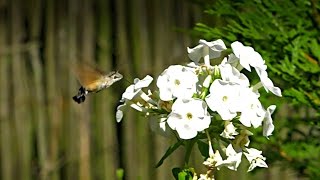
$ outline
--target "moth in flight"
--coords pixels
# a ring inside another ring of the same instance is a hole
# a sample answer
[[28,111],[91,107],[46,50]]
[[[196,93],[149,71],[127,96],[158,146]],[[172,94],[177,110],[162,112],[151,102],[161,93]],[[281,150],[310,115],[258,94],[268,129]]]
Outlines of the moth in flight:
[[74,70],[77,76],[78,80],[81,85],[81,86],[78,91],[77,95],[73,96],[73,100],[79,104],[85,101],[85,98],[87,94],[92,93],[96,93],[110,86],[114,83],[122,79],[124,75],[122,75],[116,71],[113,71],[109,73],[105,73],[105,72],[97,68],[85,63],[78,63],[77,65],[76,63]]

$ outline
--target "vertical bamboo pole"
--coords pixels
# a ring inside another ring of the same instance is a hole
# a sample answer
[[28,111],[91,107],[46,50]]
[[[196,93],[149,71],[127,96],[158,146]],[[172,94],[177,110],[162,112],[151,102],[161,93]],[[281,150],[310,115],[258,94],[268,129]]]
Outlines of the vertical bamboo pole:
[[[42,79],[44,74],[43,72],[43,68],[41,65],[39,47],[39,42],[37,41],[31,48],[29,52],[31,58],[31,64],[33,75],[33,84],[32,86],[34,90],[34,97],[32,103],[35,115],[36,132],[37,142],[37,150],[39,158],[39,162],[38,162],[40,169],[39,179],[47,179],[48,175],[49,166],[48,161],[48,147],[47,140],[45,111],[44,110],[45,105],[44,96],[45,98],[43,83]],[[32,41],[39,40],[40,26],[42,21],[41,6],[41,1],[34,0],[28,5],[32,4],[32,6],[28,6],[28,12],[29,18],[28,19],[30,23],[30,32],[29,36]]]
[[[68,113],[69,117],[67,119],[68,124],[66,128],[67,132],[66,147],[67,152],[66,156],[67,166],[67,179],[79,179],[79,159],[81,158],[79,154],[80,150],[79,141],[80,134],[79,129],[80,128],[79,121],[83,120],[80,113],[82,111],[85,109],[85,104],[76,104],[75,102],[71,102],[71,105]],[[78,41],[77,42],[78,30],[78,21],[77,17],[79,13],[79,4],[77,0],[69,0],[67,3],[67,21],[65,25],[68,27],[67,35],[68,39],[67,38],[68,46],[67,44],[68,54],[67,61],[69,61],[69,65],[77,60],[78,60],[77,53],[77,49],[80,47],[77,47]],[[68,95],[70,98],[76,93],[78,88],[75,84],[76,77],[69,70],[68,91]],[[59,43],[64,43],[63,41]],[[63,17],[63,14],[60,15]]]
[[11,32],[12,32],[11,36],[12,70],[13,92],[14,118],[16,134],[16,145],[18,156],[18,165],[20,173],[17,177],[19,179],[31,179],[31,140],[30,136],[31,124],[30,117],[27,112],[30,111],[27,101],[28,89],[26,85],[27,79],[28,78],[25,72],[25,68],[24,59],[21,55],[21,44],[24,33],[22,23],[21,17],[24,15],[21,6],[21,2],[17,0],[13,0],[11,3]]
[[38,51],[35,46],[31,51],[31,55],[32,59],[31,64],[32,62],[32,69],[34,73],[33,81],[34,85],[34,93],[35,93],[33,105],[35,110],[36,127],[37,143],[37,150],[39,153],[39,161],[40,171],[39,178],[42,179],[47,179],[49,168],[50,168],[48,162],[48,151],[47,153],[48,146],[47,141],[46,124],[45,119],[46,121],[44,110],[40,107],[45,107],[44,104],[44,90],[42,86],[43,84],[42,82],[43,70],[40,63]]
[[[1,146],[0,152],[1,152],[0,156],[1,172],[1,177],[0,179],[7,180],[13,179],[13,166],[14,156],[12,150],[12,144],[11,137],[12,139],[12,134],[10,126],[11,122],[12,122],[9,115],[9,92],[10,88],[9,81],[10,74],[9,73],[9,60],[7,52],[0,51],[0,83],[3,88],[0,92],[0,148]],[[6,26],[7,22],[3,8],[0,12],[0,49],[2,50],[6,49],[8,45],[6,41],[8,27]],[[3,5],[7,5],[7,2],[3,2]]]
[[[121,64],[121,68],[123,69],[124,76],[130,80],[134,76],[131,66],[132,63],[130,55],[131,51],[128,45],[129,38],[127,34],[128,27],[126,22],[127,18],[127,8],[130,8],[126,4],[126,0],[119,0],[115,2],[115,21],[113,21],[117,23],[116,27],[115,36],[115,44],[116,48],[115,51],[117,59],[117,63]],[[125,113],[125,117],[122,121],[122,127],[121,142],[119,146],[122,152],[121,156],[123,163],[124,168],[125,176],[130,179],[138,179],[138,173],[136,170],[138,159],[136,155],[131,153],[135,153],[138,151],[137,142],[136,131],[137,129],[134,116],[131,110]]]
[[[43,178],[47,178],[50,174],[50,178],[54,180],[60,178],[57,169],[56,169],[59,164],[58,154],[59,148],[59,141],[61,125],[62,117],[62,110],[60,106],[63,103],[61,97],[61,85],[59,81],[59,77],[63,74],[60,67],[58,67],[58,62],[61,59],[57,59],[57,31],[56,18],[57,12],[55,11],[57,6],[59,2],[52,0],[47,0],[43,7],[46,9],[45,14],[45,47],[44,51],[45,65],[44,66],[45,72],[41,74],[45,76],[46,84],[46,95],[48,104],[47,105],[47,120],[46,118],[47,123],[45,125],[49,127],[47,132],[43,138],[47,140],[46,146],[47,148],[46,150],[44,172]],[[41,7],[41,0],[40,1],[38,6]],[[37,33],[40,34],[39,28]]]
[[[138,0],[136,1],[129,1],[128,7],[128,22],[129,26],[128,29],[129,39],[131,39],[127,42],[131,45],[130,47],[132,55],[132,59],[128,59],[133,65],[131,68],[135,74],[132,75],[138,76],[141,80],[147,74],[153,74],[152,69],[150,66],[152,63],[152,59],[150,55],[149,42],[148,38],[149,34],[146,28],[148,25],[146,14],[147,9],[145,5],[146,2],[143,0]],[[136,140],[137,149],[136,154],[137,158],[135,171],[137,172],[139,178],[144,179],[153,179],[153,171],[155,170],[152,165],[153,161],[153,156],[152,145],[153,143],[148,121],[145,117],[141,117],[138,113],[134,113],[136,114],[129,120],[133,121],[137,128],[137,133],[130,135],[137,139]]]
[[130,40],[127,33],[128,29],[127,22],[127,8],[125,0],[119,0],[114,3],[114,15],[112,15],[113,21],[115,23],[116,23],[114,35],[115,41],[114,40],[115,46],[115,52],[114,50],[116,61],[117,59],[117,64],[121,65],[121,69],[123,72],[129,79],[133,77],[132,64],[130,55],[131,51],[129,47],[128,41]]
[[51,140],[52,146],[56,145],[59,155],[59,159],[55,159],[58,163],[55,170],[66,179],[78,179],[79,175],[77,165],[77,161],[79,157],[78,152],[78,120],[76,118],[73,106],[72,96],[77,92],[76,79],[71,72],[71,65],[76,59],[75,45],[76,43],[76,36],[75,31],[76,27],[72,27],[76,24],[75,20],[75,11],[73,7],[69,6],[69,2],[61,0],[62,1],[52,1],[51,4],[54,4],[55,10],[56,24],[56,37],[54,47],[56,50],[54,56],[56,59],[57,68],[56,73],[57,89],[61,91],[61,100],[58,107],[61,114],[61,120],[56,122],[54,131],[52,131],[52,136],[56,138]]
[[[97,107],[95,113],[97,122],[96,131],[97,142],[96,151],[102,153],[97,156],[92,156],[96,159],[92,162],[96,162],[97,169],[95,175],[100,178],[116,177],[116,170],[119,165],[117,150],[117,146],[118,144],[116,140],[115,117],[114,107],[118,99],[115,98],[115,93],[111,91],[114,86],[119,86],[116,84],[102,93],[95,99]],[[112,62],[112,39],[111,35],[112,31],[111,12],[111,1],[99,0],[98,3],[97,26],[97,55],[98,63],[102,69],[109,71],[119,69],[113,69]]]
[[[166,68],[167,62],[167,56],[173,51],[168,48],[173,42],[175,38],[170,37],[168,33],[168,29],[169,27],[167,19],[168,17],[168,6],[167,1],[155,1],[151,6],[150,12],[153,22],[151,27],[153,43],[152,47],[154,64],[153,72],[158,75]],[[165,163],[160,167],[156,169],[156,175],[157,179],[168,179],[172,178],[171,169],[176,166],[178,162],[174,162],[173,157],[167,159]],[[165,152],[165,150],[171,145],[167,141],[168,139],[162,137],[156,136],[155,139],[155,149],[156,159],[159,160]]]
[[[79,143],[80,156],[79,165],[79,180],[90,180],[91,175],[90,174],[90,130],[91,116],[89,100],[82,104],[83,109],[77,113],[81,114],[79,121],[79,132],[80,130]],[[94,48],[95,46],[93,33],[94,31],[94,27],[92,11],[91,1],[83,0],[79,9],[82,13],[81,14],[81,29],[81,40],[80,38],[81,59],[87,61],[94,61]]]
[[151,19],[148,15],[148,0],[139,0],[134,2],[132,1],[129,2],[129,10],[130,15],[129,16],[128,23],[130,26],[129,30],[129,34],[131,41],[127,42],[131,45],[132,56],[132,60],[135,65],[133,66],[135,74],[141,76],[145,76],[146,73],[153,74],[152,69],[152,65],[151,50],[150,45],[151,45],[149,28]]

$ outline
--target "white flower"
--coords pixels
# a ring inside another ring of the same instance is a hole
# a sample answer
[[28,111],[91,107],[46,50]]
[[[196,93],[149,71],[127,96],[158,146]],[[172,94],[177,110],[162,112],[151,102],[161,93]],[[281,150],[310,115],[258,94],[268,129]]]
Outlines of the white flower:
[[209,146],[209,156],[203,164],[209,169],[213,169],[211,168],[216,167],[218,171],[221,168],[215,165],[218,163],[220,164],[223,160],[218,150],[215,151],[215,154],[213,150],[211,141],[209,140],[208,144]]
[[242,87],[240,90],[240,97],[238,104],[238,109],[237,107],[238,112],[242,112],[239,120],[243,125],[247,127],[251,127],[251,125],[255,128],[261,126],[263,120],[265,115],[265,112],[258,98],[259,98],[259,94],[252,91],[252,89],[246,87]]
[[132,100],[137,94],[141,93],[141,89],[145,87],[148,87],[153,80],[153,78],[151,76],[147,75],[144,79],[140,80],[137,78],[134,79],[134,84],[130,85],[125,91],[122,95],[122,99],[119,101],[124,102],[126,100]]
[[123,119],[123,111],[125,110],[126,104],[124,104],[126,103],[122,104],[117,107],[116,116],[116,121],[119,122]]
[[170,127],[174,130],[176,130],[178,134],[181,139],[190,139],[196,136],[198,132],[203,130],[209,127],[211,121],[211,117],[207,111],[207,105],[202,100],[198,99],[182,99],[178,98],[174,103],[172,107],[172,111],[169,115],[167,122]]
[[274,128],[273,121],[271,116],[273,113],[276,107],[275,105],[272,105],[267,108],[263,122],[263,136],[267,137],[271,135],[274,130]]
[[216,164],[216,166],[225,166],[231,170],[232,170],[236,171],[241,162],[242,152],[237,153],[233,148],[231,144],[230,143],[226,149],[226,153],[227,159],[222,161],[222,162]]
[[231,121],[225,121],[224,125],[225,127],[224,131],[219,135],[221,136],[228,139],[232,139],[236,138],[234,136],[239,134],[236,130],[235,126],[233,125]]
[[267,72],[265,70],[257,68],[255,68],[257,73],[260,78],[260,80],[263,86],[268,93],[270,91],[277,96],[281,97],[282,96],[281,92],[281,89],[279,87],[275,87],[273,83],[269,77],[268,76]]
[[[219,170],[221,165],[223,161],[223,160],[218,150],[216,150],[215,153],[210,154],[210,155],[203,164],[209,168],[207,169],[213,168],[211,167],[216,167],[217,169],[218,170]],[[218,164],[219,164],[219,166],[215,165]]]
[[158,77],[157,84],[160,94],[160,99],[164,101],[169,101],[174,99],[175,98],[191,98],[192,96],[196,91],[196,83],[198,82],[198,78],[194,72],[189,68],[179,65],[172,65],[167,69]]
[[205,58],[205,64],[210,65],[209,60],[213,58],[217,58],[220,57],[222,51],[227,49],[224,43],[221,39],[219,39],[215,41],[208,42],[204,40],[201,39],[199,42],[199,45],[193,48],[192,49],[188,47],[187,49],[189,58],[196,63],[199,63],[201,57]]
[[[220,71],[222,79],[222,80],[236,83],[240,85],[248,87],[249,85],[249,81],[247,77],[243,74],[241,73],[234,67],[229,64],[223,63],[222,62],[219,66]],[[223,62],[225,62],[224,60]]]
[[127,105],[129,105],[133,108],[139,111],[144,111],[145,108],[141,106],[139,106],[137,102],[141,99],[147,103],[154,104],[155,104],[152,99],[141,90],[142,88],[147,87],[148,87],[153,80],[153,79],[151,76],[147,75],[144,79],[140,80],[138,78],[134,79],[134,84],[130,85],[125,91],[122,95],[120,102],[124,102],[124,103],[118,106],[117,109],[116,114],[116,118],[117,122],[120,122],[122,120],[123,116],[123,112],[125,109]]
[[[240,63],[246,70],[251,71],[250,65],[251,66],[257,68],[263,69],[265,70],[267,68],[264,61],[259,53],[255,51],[252,47],[246,46],[245,46],[240,42],[236,41],[231,44],[231,47],[235,56],[239,59]],[[241,70],[240,68],[239,70]]]
[[234,53],[234,55],[230,54],[228,61],[228,63],[233,64],[240,70],[242,69],[237,66],[237,61],[239,61],[240,65],[249,71],[251,71],[251,70],[250,66],[255,68],[256,71],[260,79],[263,86],[267,92],[270,91],[274,94],[278,96],[282,96],[281,93],[281,89],[277,87],[274,86],[272,81],[268,78],[268,75],[266,71],[267,67],[264,61],[259,53],[255,51],[252,47],[246,46],[245,46],[241,43],[237,41],[231,44],[232,49]]
[[248,148],[248,149],[246,148],[244,153],[246,157],[250,164],[250,166],[248,170],[248,172],[253,170],[254,168],[258,166],[259,167],[263,167],[267,168],[268,167],[266,163],[265,162],[266,158],[260,154],[262,154],[262,151],[260,151],[256,149],[252,148]]
[[209,108],[213,111],[215,111],[220,115],[223,120],[230,120],[234,118],[237,115],[235,109],[236,102],[238,101],[239,97],[239,85],[228,82],[218,79],[216,79],[212,84],[210,87],[210,93],[205,99],[207,103]]

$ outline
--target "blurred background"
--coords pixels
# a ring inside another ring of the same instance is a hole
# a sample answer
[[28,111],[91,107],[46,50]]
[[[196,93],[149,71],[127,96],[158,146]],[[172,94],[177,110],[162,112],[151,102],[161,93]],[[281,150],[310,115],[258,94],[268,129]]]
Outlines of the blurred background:
[[[268,28],[263,29],[259,24],[269,19],[262,17],[256,22],[262,33],[253,28],[247,28],[254,25],[250,20],[243,22],[237,12],[250,13],[252,17],[259,18],[259,15],[252,15],[254,9],[259,11],[256,1],[251,1],[251,6],[241,5],[242,2],[223,1],[151,0],[66,0],[0,0],[0,161],[0,179],[6,180],[17,179],[116,179],[117,170],[124,169],[124,179],[173,179],[171,169],[183,165],[184,151],[182,147],[159,168],[155,166],[172,142],[151,132],[147,121],[137,113],[129,110],[120,124],[116,124],[115,111],[124,90],[135,77],[142,78],[148,74],[155,77],[171,64],[182,64],[188,61],[186,48],[195,46],[200,38],[211,40],[221,38],[228,43],[237,40],[258,48],[267,50],[262,53],[271,69],[270,76],[277,78],[275,85],[289,89],[299,82],[316,80],[308,90],[316,92],[316,96],[298,93],[307,90],[303,86],[289,91],[281,101],[265,98],[266,102],[277,104],[278,108],[274,119],[282,120],[271,140],[253,140],[258,147],[260,142],[267,143],[263,152],[270,167],[247,174],[247,165],[241,165],[237,172],[223,170],[217,174],[217,179],[299,179],[308,178],[319,166],[319,118],[317,108],[319,104],[318,90],[313,90],[319,87],[319,38],[318,14],[313,14],[312,8],[315,3],[315,13],[319,12],[319,2],[311,1],[302,7],[299,2],[287,6],[279,5],[279,7],[290,7],[294,10],[300,9],[314,24],[308,26],[310,34],[291,26],[286,18],[276,23],[269,17],[271,24],[277,24],[283,31],[278,31],[267,23]],[[72,62],[85,61],[96,65],[101,69],[106,71],[117,70],[124,75],[124,79],[98,94],[90,95],[83,104],[77,104],[72,99],[80,86],[71,70]],[[294,58],[305,66],[297,66],[286,55],[297,49],[295,42],[290,49],[284,45],[288,41],[280,42],[278,38],[294,39],[307,36],[315,41],[300,41],[299,48],[309,43],[315,50],[304,50],[305,54],[298,53]],[[299,75],[286,74],[279,70],[287,71],[283,67],[274,65],[280,59],[289,59],[285,67],[300,72],[299,67],[310,74]],[[203,158],[195,151],[191,163],[199,172],[204,171],[202,164]],[[275,19],[278,11],[284,11],[268,1],[265,14],[270,10]],[[299,132],[303,138],[291,134],[302,119],[307,119]],[[305,146],[297,151],[291,151],[305,141],[312,138],[312,147]],[[287,34],[286,25],[293,29],[297,29],[297,33],[292,33],[287,37],[282,35]],[[288,127],[289,120],[295,126],[280,132],[281,127]],[[282,13],[280,17],[296,14],[289,10]],[[234,31],[222,29],[224,25],[234,26]],[[283,49],[275,49],[272,42],[277,42]],[[299,27],[305,27],[301,21],[294,19]],[[272,30],[276,31],[281,37],[273,36]],[[279,148],[294,141],[296,146],[290,144],[284,148]],[[243,23],[244,27],[239,27],[236,22]],[[309,62],[312,66],[311,70],[306,68]],[[267,53],[277,54],[277,60],[273,56]],[[311,163],[313,169],[307,169]],[[221,17],[224,11],[227,15]],[[303,16],[297,17],[304,20]]]

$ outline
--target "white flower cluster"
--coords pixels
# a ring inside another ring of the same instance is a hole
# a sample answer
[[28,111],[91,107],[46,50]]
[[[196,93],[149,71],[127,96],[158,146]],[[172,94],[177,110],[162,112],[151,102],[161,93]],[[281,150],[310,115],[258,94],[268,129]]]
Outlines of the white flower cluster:
[[[156,85],[159,90],[153,91],[146,89],[154,79],[150,75],[146,76],[143,80],[135,79],[133,84],[128,87],[122,96],[121,102],[124,102],[117,109],[116,118],[119,123],[123,117],[124,108],[129,106],[145,114],[149,119],[152,130],[159,132],[163,135],[168,136],[175,134],[182,140],[191,139],[196,137],[200,134],[205,135],[209,144],[209,158],[203,163],[209,168],[214,168],[218,170],[222,165],[232,170],[236,170],[240,163],[243,153],[250,164],[249,171],[253,170],[256,166],[263,167],[267,167],[265,160],[266,158],[261,155],[262,152],[253,148],[249,148],[249,136],[253,135],[249,130],[250,127],[257,128],[262,126],[263,130],[263,136],[267,137],[271,135],[274,129],[273,122],[271,116],[275,109],[275,105],[264,108],[259,99],[260,95],[258,91],[262,87],[269,92],[281,97],[281,92],[280,88],[274,86],[266,71],[267,67],[261,55],[251,47],[245,46],[241,43],[237,41],[231,44],[231,50],[227,50],[226,46],[222,40],[218,40],[210,42],[204,40],[200,40],[199,45],[193,48],[188,48],[188,55],[192,62],[186,65],[173,65],[164,70],[157,80]],[[256,85],[250,85],[249,79],[240,71],[244,69],[250,73],[253,67],[260,80]],[[219,146],[220,152],[217,150],[213,153],[210,136],[218,137],[213,133],[218,133],[221,138],[215,141],[222,142]],[[226,159],[223,159],[220,153],[223,153]],[[223,130],[219,132],[215,132],[216,129]],[[212,123],[221,121],[223,123]]]

